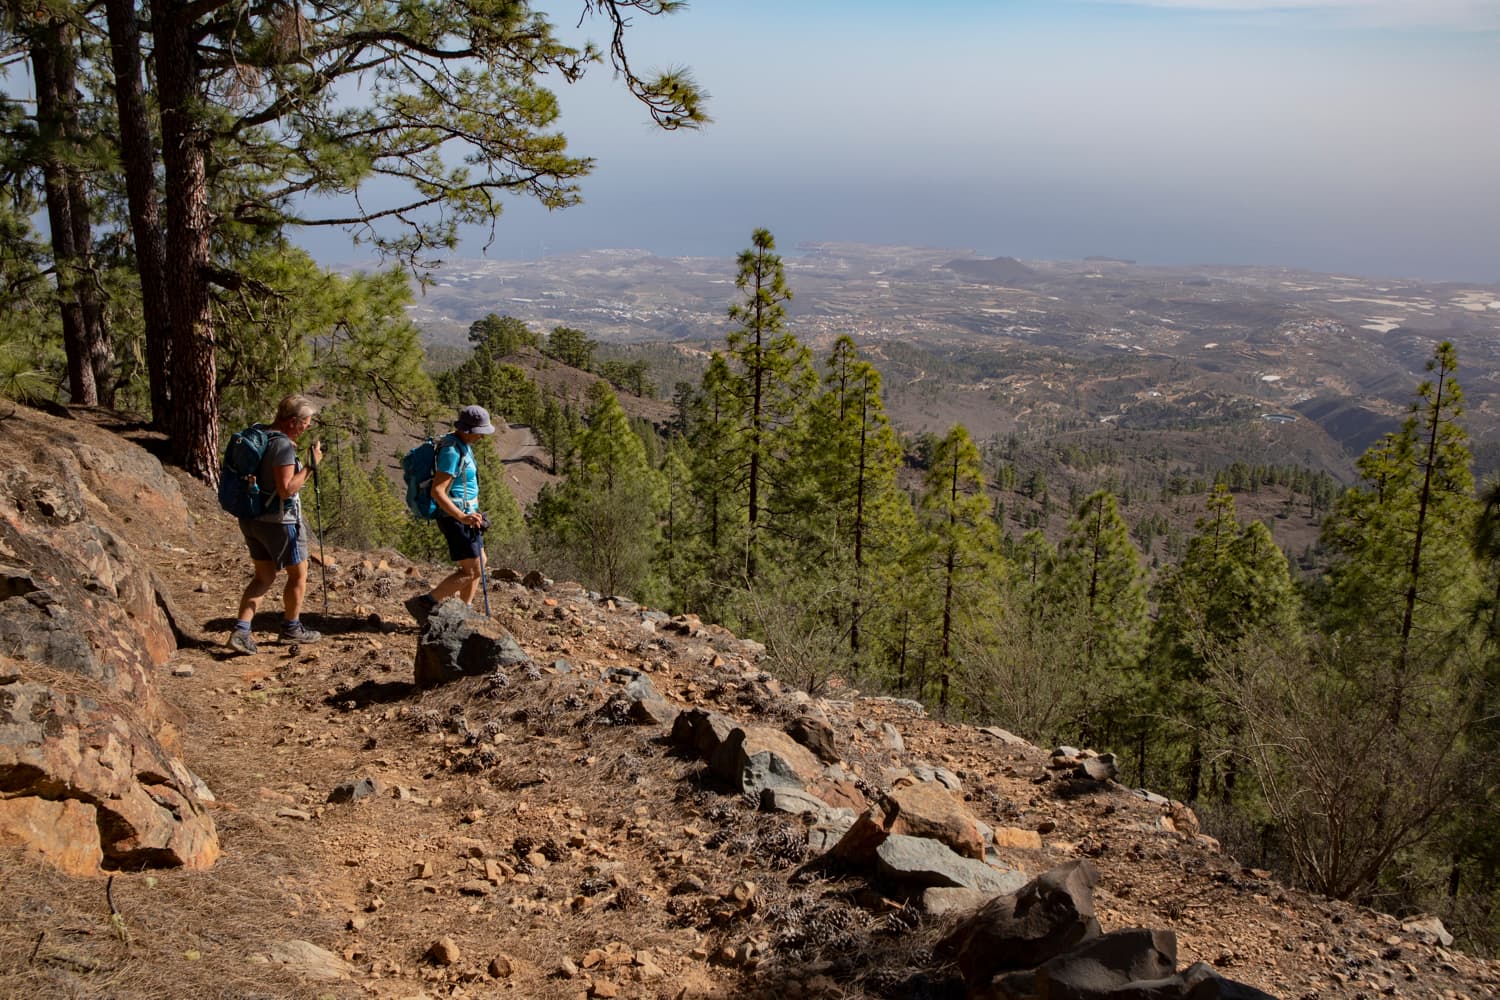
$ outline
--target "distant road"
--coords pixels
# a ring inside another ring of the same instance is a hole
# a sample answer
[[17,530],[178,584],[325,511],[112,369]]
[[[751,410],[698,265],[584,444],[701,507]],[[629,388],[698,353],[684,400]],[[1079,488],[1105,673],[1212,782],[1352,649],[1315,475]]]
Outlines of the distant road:
[[539,444],[531,427],[523,424],[507,424],[505,430],[498,435],[495,444],[496,451],[501,455],[504,463],[523,461],[529,458],[544,459],[544,451]]

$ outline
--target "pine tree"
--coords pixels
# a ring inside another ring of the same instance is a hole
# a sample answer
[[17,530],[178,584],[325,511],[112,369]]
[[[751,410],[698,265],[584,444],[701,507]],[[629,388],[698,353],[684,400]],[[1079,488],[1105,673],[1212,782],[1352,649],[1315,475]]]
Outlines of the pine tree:
[[1379,643],[1394,660],[1386,699],[1393,724],[1405,714],[1408,681],[1445,653],[1465,625],[1478,593],[1477,570],[1469,543],[1477,514],[1467,437],[1461,425],[1463,394],[1454,376],[1458,359],[1451,343],[1441,343],[1427,367],[1433,377],[1418,385],[1418,398],[1400,432],[1386,437],[1359,459],[1358,467],[1365,486],[1347,491],[1326,525],[1323,540],[1334,556],[1329,576],[1329,625]]
[[[1207,744],[1232,742],[1242,727],[1230,708],[1220,702],[1211,683],[1211,662],[1246,641],[1272,637],[1285,641],[1297,637],[1298,604],[1285,557],[1262,522],[1238,525],[1233,496],[1222,481],[1209,496],[1206,516],[1198,521],[1182,563],[1165,573],[1160,587],[1160,608],[1153,655],[1155,688],[1154,701],[1161,716],[1181,723],[1186,752],[1182,765],[1184,799],[1196,802],[1201,791]],[[1139,766],[1145,772],[1148,731],[1145,726],[1138,732]],[[1235,771],[1231,759],[1221,791],[1226,798],[1233,792]],[[1176,789],[1175,783],[1160,786]]]
[[998,588],[1000,581],[999,540],[989,510],[980,455],[965,427],[957,424],[936,446],[925,478],[918,511],[922,537],[914,553],[930,604],[926,610],[933,620],[922,624],[933,633],[933,653],[938,673],[940,709],[947,711],[960,645],[975,641],[999,611]]
[[543,525],[587,582],[608,594],[639,593],[637,588],[645,584],[658,534],[657,514],[665,497],[660,477],[647,461],[645,449],[611,391],[603,382],[591,386],[587,427],[580,440],[578,461],[558,490]]
[[[548,17],[525,4],[479,2],[284,6],[234,7],[221,0],[149,0],[150,53],[160,127],[159,143],[133,142],[122,149],[128,174],[145,177],[160,149],[166,226],[165,271],[174,293],[170,300],[174,418],[170,429],[174,458],[191,473],[211,481],[217,474],[216,330],[212,289],[246,290],[230,247],[277,238],[287,228],[316,225],[353,229],[383,249],[417,266],[430,251],[451,246],[458,225],[493,221],[506,194],[535,198],[550,209],[574,204],[591,160],[570,155],[557,131],[558,101],[541,83],[544,73],[575,81],[606,53],[589,42],[576,46],[560,42]],[[586,12],[603,16],[612,39],[607,51],[620,79],[662,128],[694,127],[706,120],[697,86],[680,70],[645,79],[630,68],[624,40],[634,14],[665,14],[680,6],[673,0],[619,3],[587,3]],[[378,176],[405,181],[374,209],[352,196]],[[355,207],[347,213],[313,214],[329,204]],[[355,85],[378,70],[380,86]]]
[[1073,617],[1083,644],[1076,652],[1091,696],[1086,718],[1081,721],[1085,737],[1121,737],[1137,712],[1139,677],[1134,673],[1148,642],[1149,615],[1144,568],[1111,492],[1100,489],[1084,499],[1072,519],[1059,552],[1053,584],[1062,613]]
[[808,350],[784,327],[785,305],[793,296],[785,284],[784,269],[769,230],[757,229],[752,235],[752,246],[739,254],[736,284],[745,298],[729,308],[729,316],[738,326],[728,335],[728,358],[733,376],[726,385],[739,403],[739,475],[743,477],[745,538],[743,573],[748,581],[755,581],[766,517],[786,512],[792,503],[787,486],[786,452],[795,423],[816,382]]
[[902,454],[880,398],[880,376],[873,366],[860,359],[852,338],[840,336],[828,360],[821,393],[809,409],[796,450],[798,458],[792,465],[804,473],[793,489],[800,494],[793,505],[797,512],[797,541],[789,555],[802,573],[821,573],[842,579],[847,605],[826,610],[847,636],[850,654],[858,661],[862,653],[861,622],[872,605],[872,590],[878,562],[889,561],[898,544],[903,523],[910,523],[910,506],[895,480]]

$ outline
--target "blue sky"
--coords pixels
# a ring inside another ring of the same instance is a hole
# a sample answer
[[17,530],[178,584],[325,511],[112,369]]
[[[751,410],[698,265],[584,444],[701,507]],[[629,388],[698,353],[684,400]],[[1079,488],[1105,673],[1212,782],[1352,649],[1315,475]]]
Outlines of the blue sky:
[[[1112,255],[1148,263],[1263,264],[1382,276],[1500,282],[1500,0],[1194,0],[835,2],[825,0],[699,0],[671,18],[637,18],[631,52],[635,66],[686,65],[710,93],[713,124],[699,133],[658,134],[602,66],[580,85],[558,87],[571,149],[598,159],[580,205],[554,214],[514,201],[501,218],[488,256],[514,259],[573,249],[637,247],[668,255],[732,256],[759,225],[770,228],[785,251],[804,241],[856,241],[950,247],[1032,259]],[[313,249],[327,261],[351,259],[348,245],[322,242]],[[460,254],[478,256],[488,232],[467,235]],[[556,16],[570,25],[575,15],[564,3]]]

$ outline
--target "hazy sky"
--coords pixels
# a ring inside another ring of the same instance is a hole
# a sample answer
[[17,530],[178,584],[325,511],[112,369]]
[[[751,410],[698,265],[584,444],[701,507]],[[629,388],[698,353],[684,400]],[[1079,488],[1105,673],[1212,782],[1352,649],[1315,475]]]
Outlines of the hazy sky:
[[[951,247],[1033,259],[1112,255],[1152,263],[1273,264],[1374,275],[1500,282],[1500,0],[1103,0],[861,0],[700,0],[669,18],[637,18],[631,57],[637,68],[686,65],[709,92],[714,123],[700,133],[658,133],[602,66],[583,84],[558,88],[570,147],[599,161],[584,185],[585,204],[552,214],[514,201],[501,218],[489,257],[514,258],[572,249],[637,247],[668,255],[731,256],[748,244],[752,228],[767,226],[785,252],[803,241],[854,241]],[[349,259],[349,250],[323,242],[315,249],[327,261]],[[466,239],[460,253],[478,256],[486,233]],[[558,3],[559,18],[571,24],[574,7]]]

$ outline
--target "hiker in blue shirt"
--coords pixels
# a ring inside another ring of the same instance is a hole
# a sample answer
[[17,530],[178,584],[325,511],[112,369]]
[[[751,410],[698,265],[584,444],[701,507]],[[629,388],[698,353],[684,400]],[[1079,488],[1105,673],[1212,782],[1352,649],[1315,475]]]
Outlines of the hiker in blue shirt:
[[[259,518],[239,519],[239,525],[254,567],[254,575],[242,594],[237,619],[227,645],[239,652],[249,654],[258,652],[250,627],[262,597],[269,591],[281,569],[286,571],[280,639],[287,642],[310,643],[320,640],[321,634],[302,625],[299,615],[305,594],[308,564],[307,529],[302,518],[299,492],[311,475],[311,467],[303,467],[298,459],[296,442],[309,429],[318,411],[316,404],[303,395],[292,394],[283,399],[278,406],[256,480],[274,488],[274,495]],[[314,466],[322,460],[322,442],[315,441],[310,452]]]
[[460,411],[452,433],[443,437],[436,445],[431,496],[437,508],[436,522],[447,543],[450,557],[458,567],[427,594],[415,595],[404,603],[421,627],[435,608],[449,597],[457,596],[466,603],[471,601],[481,582],[484,530],[489,525],[479,509],[479,492],[473,445],[483,437],[496,432],[486,409],[471,404]]

